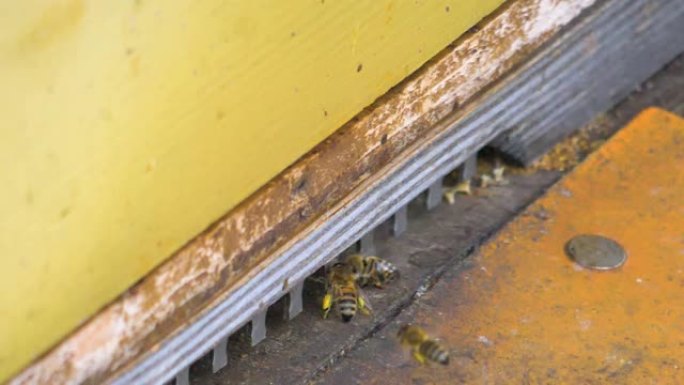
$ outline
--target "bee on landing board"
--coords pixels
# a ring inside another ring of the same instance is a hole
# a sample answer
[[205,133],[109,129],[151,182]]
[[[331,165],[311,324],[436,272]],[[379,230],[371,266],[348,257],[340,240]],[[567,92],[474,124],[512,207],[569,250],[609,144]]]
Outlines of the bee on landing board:
[[447,188],[444,190],[443,195],[447,202],[451,205],[455,204],[455,199],[456,195],[460,194],[465,195],[472,195],[471,182],[469,178],[468,180],[464,181],[453,187]]
[[399,276],[399,272],[395,265],[388,261],[375,256],[364,256],[359,254],[355,254],[348,257],[344,262],[351,267],[353,275],[360,287],[372,285],[378,288],[382,288],[384,284]]
[[372,310],[366,298],[359,288],[351,268],[348,264],[338,263],[332,267],[328,275],[326,283],[326,294],[322,302],[323,318],[326,318],[333,306],[344,322],[349,322],[356,315],[357,310],[369,316]]
[[449,361],[449,354],[446,348],[438,341],[428,336],[424,330],[414,325],[407,324],[400,327],[397,337],[402,345],[410,349],[413,356],[419,363],[424,365],[429,362],[438,363],[442,365],[448,365]]

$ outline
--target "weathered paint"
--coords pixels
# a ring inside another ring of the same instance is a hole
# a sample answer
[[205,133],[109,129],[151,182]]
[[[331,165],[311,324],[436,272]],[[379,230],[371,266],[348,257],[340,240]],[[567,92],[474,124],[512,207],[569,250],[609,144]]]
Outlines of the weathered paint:
[[[532,60],[516,71],[515,75],[535,85],[535,92],[529,92],[519,99],[519,105],[529,106],[515,111],[509,123],[507,132],[490,145],[521,164],[529,165],[560,140],[598,115],[620,102],[633,90],[684,51],[684,2],[667,0],[635,0],[628,2],[604,1],[597,5],[583,21],[571,27],[572,33],[568,32],[548,46]],[[561,104],[546,103],[547,100],[563,100]]]
[[[461,269],[446,274],[444,279],[376,337],[319,382],[327,384],[346,384],[351,382],[348,373],[353,367],[354,379],[364,384],[407,383],[436,384],[679,384],[684,383],[684,301],[681,296],[684,277],[684,175],[678,171],[684,169],[684,119],[661,110],[649,109],[641,114],[485,245]],[[564,253],[565,242],[580,233],[600,234],[614,239],[626,249],[628,256],[624,265],[613,271],[597,271],[580,268]],[[394,341],[393,334],[404,321],[423,325],[451,348],[450,367],[425,368],[413,363]]]
[[[558,23],[548,23],[547,19],[554,20],[554,9],[540,8],[539,1],[523,0],[512,3],[481,27],[430,62],[415,75],[392,91],[301,160],[240,205],[203,235],[192,242],[128,293],[107,308],[49,354],[21,373],[14,383],[39,382],[77,383],[102,380],[124,365],[130,364],[228,293],[234,287],[250,277],[271,254],[309,226],[325,221],[325,212],[337,201],[432,129],[436,123],[511,68],[525,59],[526,54],[550,39],[568,20],[559,18]],[[570,5],[574,16],[591,5],[591,1],[569,1],[558,1],[559,6]],[[104,347],[91,344],[94,335],[111,342]],[[528,28],[537,29],[547,28],[546,33],[528,36]]]
[[389,0],[344,3],[332,1],[146,0],[105,2],[93,0],[4,1],[0,8],[0,124],[0,241],[0,379],[6,379],[140,279],[169,256],[417,68],[503,2],[503,0],[426,2]]

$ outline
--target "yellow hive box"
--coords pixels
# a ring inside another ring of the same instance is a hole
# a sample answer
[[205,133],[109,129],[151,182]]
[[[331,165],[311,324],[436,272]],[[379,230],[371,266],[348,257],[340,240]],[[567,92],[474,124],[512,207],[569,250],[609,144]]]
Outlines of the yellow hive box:
[[8,378],[155,267],[169,255],[323,139],[502,3],[502,0],[402,1],[266,0],[244,1],[137,0],[123,1],[67,0],[3,0],[0,6],[0,344],[0,381]]

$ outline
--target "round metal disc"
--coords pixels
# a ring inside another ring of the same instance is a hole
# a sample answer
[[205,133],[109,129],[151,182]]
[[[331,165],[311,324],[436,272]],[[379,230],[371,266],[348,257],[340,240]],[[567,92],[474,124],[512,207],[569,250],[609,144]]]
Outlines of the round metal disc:
[[612,239],[597,235],[589,234],[582,234],[574,237],[567,242],[565,246],[565,250],[569,257],[582,267],[599,270],[609,270],[619,267],[624,264],[627,256],[623,247],[618,243]]

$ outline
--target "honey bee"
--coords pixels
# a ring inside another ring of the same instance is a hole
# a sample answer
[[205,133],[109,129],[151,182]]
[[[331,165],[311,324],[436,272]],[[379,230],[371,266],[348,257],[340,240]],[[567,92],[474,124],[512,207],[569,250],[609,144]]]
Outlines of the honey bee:
[[443,195],[447,202],[452,206],[455,202],[455,198],[457,194],[472,195],[471,182],[469,179],[464,181],[453,187],[447,188],[444,190]]
[[358,310],[369,316],[372,310],[367,300],[359,288],[352,270],[351,266],[343,263],[338,263],[332,267],[328,275],[326,286],[326,294],[322,302],[323,318],[327,318],[330,311],[334,306],[337,312],[344,322],[349,322],[356,314]]
[[395,265],[388,261],[375,256],[364,256],[359,254],[355,254],[350,256],[346,259],[345,263],[351,267],[352,273],[360,287],[364,287],[371,284],[378,288],[382,288],[385,283],[390,281],[398,276],[398,270]]
[[492,171],[493,178],[495,183],[502,185],[506,184],[508,183],[504,176],[505,168],[502,164],[498,164]]
[[430,338],[424,330],[419,327],[405,323],[399,330],[397,336],[402,345],[410,348],[413,356],[419,363],[424,365],[428,362],[438,363],[442,365],[448,365],[449,361],[449,356],[448,352],[437,340]]

